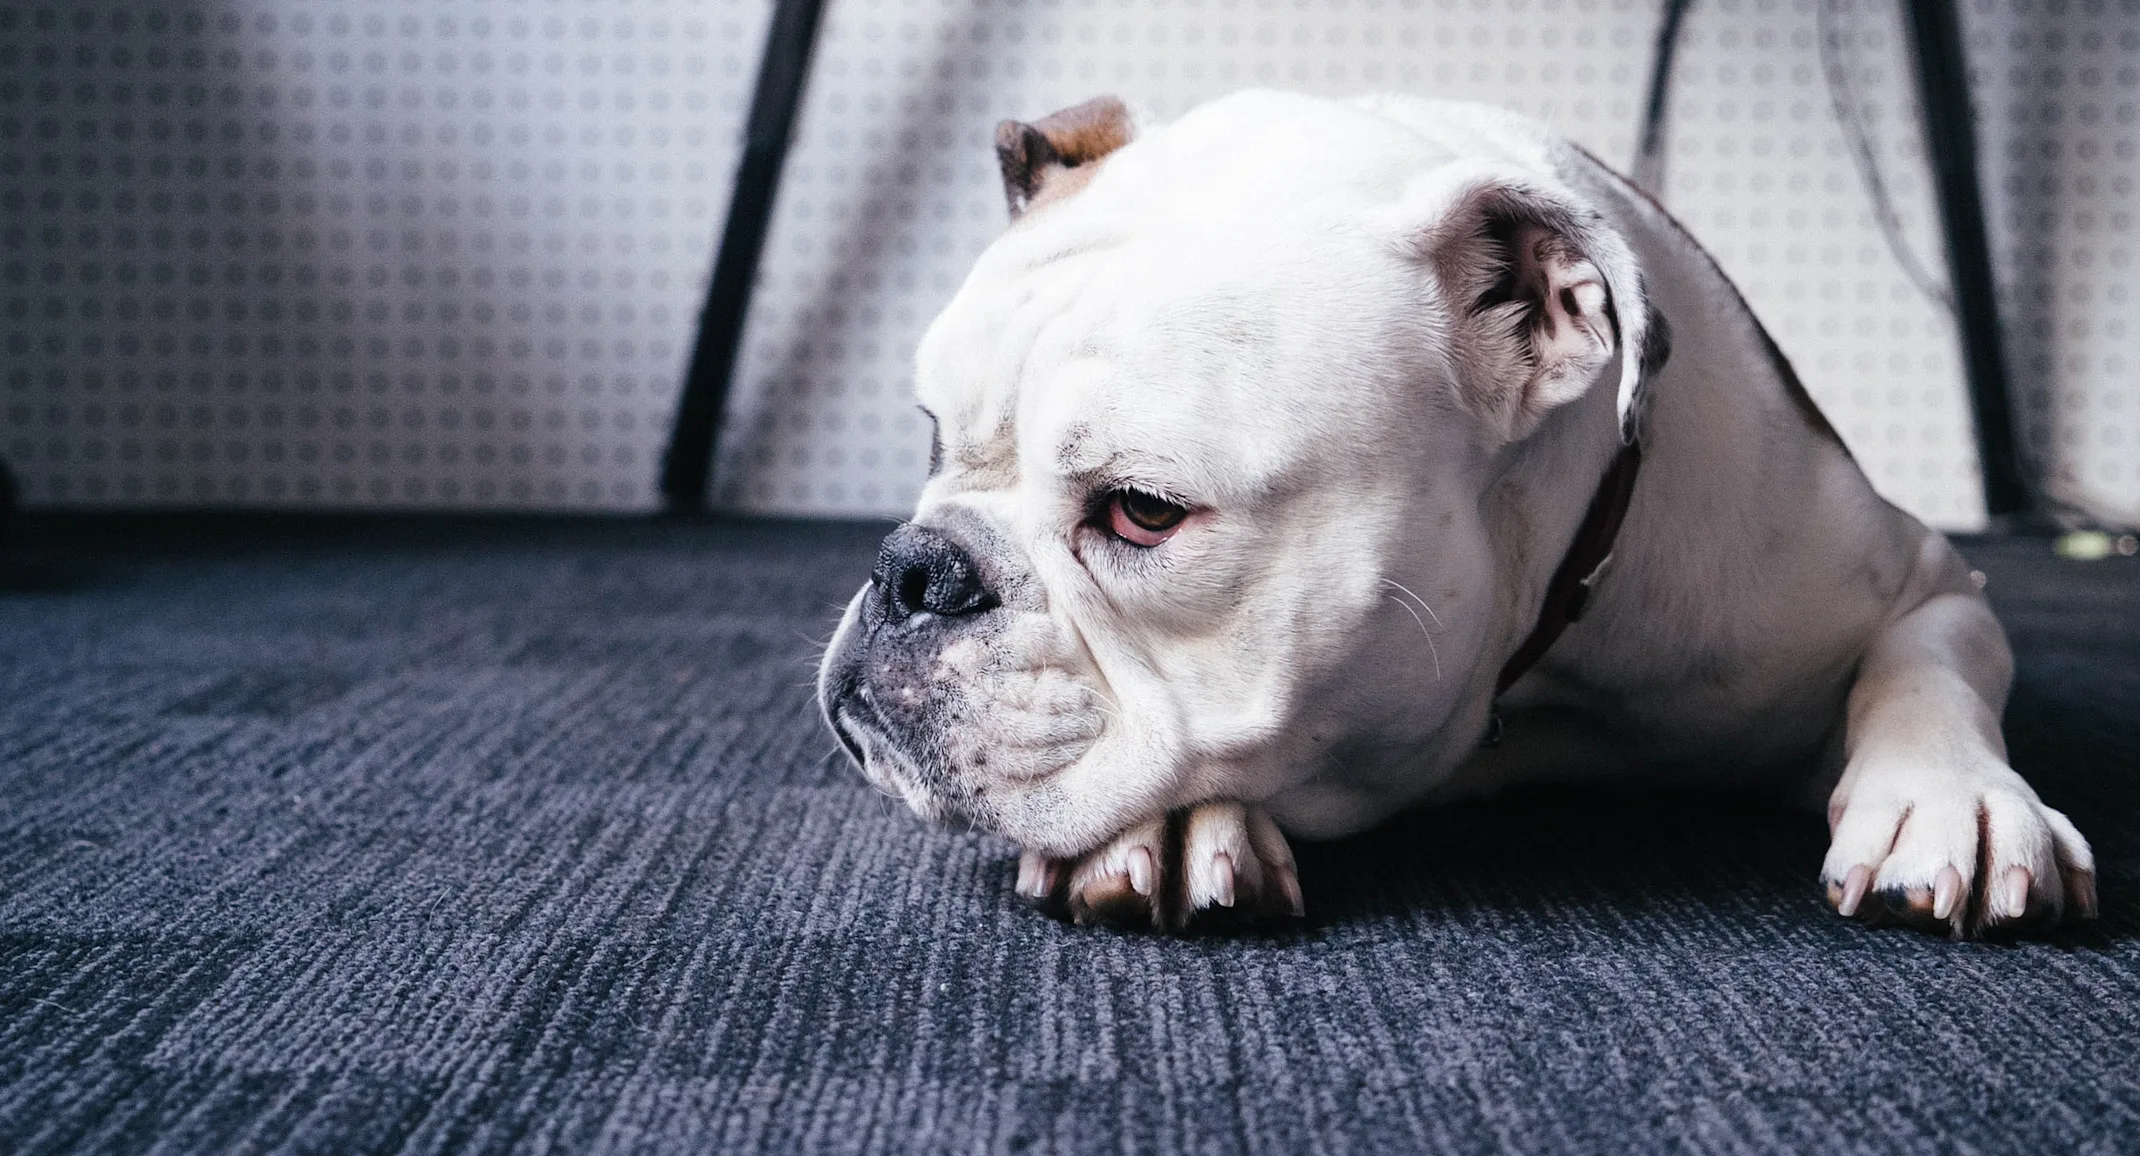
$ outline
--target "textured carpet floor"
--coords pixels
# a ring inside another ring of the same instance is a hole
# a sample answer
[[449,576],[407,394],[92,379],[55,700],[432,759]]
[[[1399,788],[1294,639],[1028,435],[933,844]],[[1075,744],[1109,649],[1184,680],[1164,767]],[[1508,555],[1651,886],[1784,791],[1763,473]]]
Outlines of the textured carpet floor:
[[1818,819],[1708,800],[1542,793],[1407,818],[1362,839],[1302,849],[1311,920],[1284,935],[1182,942],[1054,925],[1015,900],[1011,849],[989,838],[925,829],[836,760],[809,701],[813,646],[866,568],[877,526],[546,522],[194,520],[34,521],[0,564],[0,1152],[404,1152],[2118,1152],[2140,1145],[2140,563],[2061,564],[2034,542],[1973,544],[2022,657],[2010,725],[2017,764],[2094,839],[2103,864],[2101,925],[2055,942],[1989,947],[1856,927],[1827,914],[1812,883],[1824,839]]

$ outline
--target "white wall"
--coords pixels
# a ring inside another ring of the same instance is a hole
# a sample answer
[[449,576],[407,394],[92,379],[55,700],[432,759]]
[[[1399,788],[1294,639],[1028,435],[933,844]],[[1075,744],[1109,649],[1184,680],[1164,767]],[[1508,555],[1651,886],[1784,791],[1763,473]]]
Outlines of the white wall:
[[2017,397],[2029,452],[2048,469],[2052,489],[2129,523],[2140,523],[2140,220],[2140,2],[2084,3],[2002,0],[1968,9],[1969,50],[1975,78],[1987,205]]
[[[761,0],[281,0],[153,6],[173,19],[152,28],[144,5],[0,3],[0,446],[38,505],[170,503],[646,508],[691,341],[769,5]],[[1629,158],[1659,6],[1651,0],[1108,0],[832,0],[761,277],[716,478],[715,498],[744,510],[896,514],[913,499],[927,442],[907,395],[913,341],[1004,219],[990,148],[992,126],[1112,90],[1162,118],[1231,88],[1265,84],[1335,94],[1394,88],[1499,101],[1546,118],[1611,161]],[[1678,57],[1666,199],[1734,275],[1885,494],[1940,525],[1969,528],[1983,520],[1952,320],[1911,286],[1880,237],[1823,84],[1811,1],[1698,0]],[[1994,222],[2031,442],[2074,493],[2140,514],[2140,332],[2131,318],[2139,5],[1994,2],[1967,10]],[[1851,3],[1846,61],[1911,243],[1943,275],[1900,29],[1891,4]]]
[[769,7],[749,0],[515,3],[270,0],[225,4],[0,3],[0,445],[34,503],[644,507],[691,341]]

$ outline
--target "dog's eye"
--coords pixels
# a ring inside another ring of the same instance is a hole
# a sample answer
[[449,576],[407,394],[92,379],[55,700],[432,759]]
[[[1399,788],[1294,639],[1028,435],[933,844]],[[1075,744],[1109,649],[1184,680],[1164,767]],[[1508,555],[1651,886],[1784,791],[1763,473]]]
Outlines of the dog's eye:
[[1189,512],[1185,507],[1142,491],[1124,489],[1115,491],[1109,495],[1106,511],[1108,530],[1117,538],[1140,547],[1156,546],[1170,538],[1180,527]]

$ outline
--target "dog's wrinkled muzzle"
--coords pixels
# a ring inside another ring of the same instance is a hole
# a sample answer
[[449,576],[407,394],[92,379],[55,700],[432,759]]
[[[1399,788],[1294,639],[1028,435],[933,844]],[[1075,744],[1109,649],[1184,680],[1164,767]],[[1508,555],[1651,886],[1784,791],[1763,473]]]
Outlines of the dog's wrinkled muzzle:
[[957,816],[980,822],[978,793],[945,760],[937,738],[962,715],[958,688],[948,683],[938,661],[947,646],[978,633],[1002,603],[970,551],[941,530],[911,522],[898,527],[882,542],[869,579],[827,656],[820,683],[821,703],[826,719],[845,750],[878,786],[901,795],[916,811],[935,817]]

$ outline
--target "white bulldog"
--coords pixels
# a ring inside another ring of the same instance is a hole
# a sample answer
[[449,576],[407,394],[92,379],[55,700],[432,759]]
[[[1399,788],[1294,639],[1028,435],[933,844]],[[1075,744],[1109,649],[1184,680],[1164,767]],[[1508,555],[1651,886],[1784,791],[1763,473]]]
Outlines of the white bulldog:
[[1722,271],[1659,206],[1582,150],[1500,109],[1392,96],[1345,102],[1253,91],[1210,102],[1166,127],[1141,128],[1109,97],[997,134],[1014,219],[920,343],[917,390],[939,438],[915,518],[891,534],[824,656],[819,693],[827,721],[871,781],[921,814],[998,831],[1024,848],[1018,890],[1077,918],[1178,929],[1204,918],[1300,915],[1303,905],[1286,836],[1323,839],[1364,829],[1401,808],[1551,777],[1777,788],[1826,800],[1833,839],[1821,876],[1840,914],[1977,936],[2095,914],[2090,847],[2007,763],[1999,723],[2012,672],[2009,646],[1966,566],[1943,538],[1879,498]]

